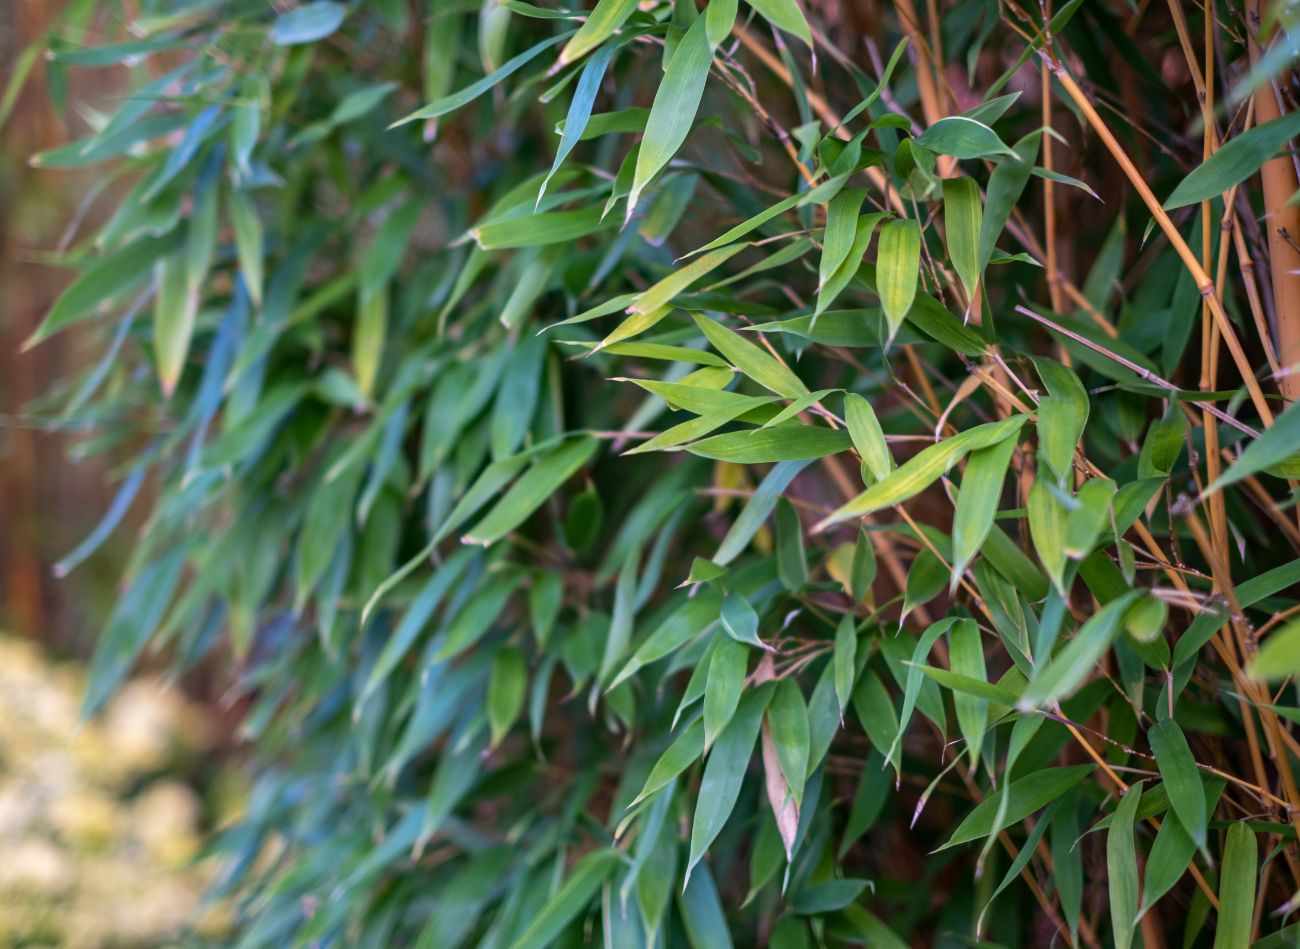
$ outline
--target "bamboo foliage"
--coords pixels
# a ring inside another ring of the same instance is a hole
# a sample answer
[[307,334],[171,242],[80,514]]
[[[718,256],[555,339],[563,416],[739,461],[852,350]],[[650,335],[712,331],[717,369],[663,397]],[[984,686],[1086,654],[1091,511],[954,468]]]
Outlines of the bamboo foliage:
[[1290,945],[1300,877],[1297,706],[1300,410],[1293,407],[1297,280],[1289,7],[961,0],[860,4],[786,0],[601,0],[589,11],[535,3],[312,3],[106,6],[50,46],[52,68],[129,68],[138,94],[92,115],[86,137],[35,157],[43,168],[105,163],[130,186],[73,254],[80,273],[31,342],[72,327],[102,337],[103,362],[69,389],[58,425],[94,430],[86,446],[126,462],[122,499],[64,568],[89,558],[149,481],[157,490],[97,653],[86,709],[93,714],[147,649],[182,669],[221,656],[240,700],[257,783],[244,819],[211,841],[239,919],[239,944],[484,945]]

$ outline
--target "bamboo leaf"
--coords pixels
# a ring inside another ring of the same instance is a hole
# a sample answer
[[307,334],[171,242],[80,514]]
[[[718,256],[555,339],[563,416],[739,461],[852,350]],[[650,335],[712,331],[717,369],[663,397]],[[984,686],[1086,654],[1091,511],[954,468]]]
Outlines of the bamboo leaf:
[[709,661],[703,701],[704,750],[711,748],[717,737],[731,720],[739,704],[748,662],[749,650],[741,642],[734,639],[723,639],[718,642]]
[[1179,184],[1163,205],[1166,211],[1218,197],[1255,173],[1293,138],[1300,134],[1300,113],[1293,112],[1238,134],[1225,142],[1204,162],[1191,171]]
[[963,456],[972,451],[990,446],[1014,435],[1025,422],[1026,416],[1013,416],[1007,419],[976,426],[937,444],[929,446],[815,526],[813,531],[820,531],[833,524],[903,502],[925,490]]
[[511,949],[540,949],[551,944],[569,922],[585,909],[621,860],[619,851],[607,848],[588,853],[577,864],[559,891],[542,907],[526,930],[512,944]]
[[1044,768],[1003,786],[980,802],[960,824],[940,850],[983,838],[993,831],[995,817],[1002,806],[1001,795],[1009,795],[1005,809],[1004,826],[1014,824],[1067,793],[1092,771],[1092,765],[1074,765],[1076,766]]
[[746,0],[754,9],[774,26],[799,38],[811,49],[813,44],[811,33],[803,13],[796,0]]
[[856,393],[846,393],[844,403],[846,425],[854,447],[874,479],[878,482],[884,480],[894,468],[894,461],[880,423],[869,401]]
[[1120,630],[1124,614],[1139,595],[1136,590],[1108,603],[1088,619],[1060,652],[1043,665],[1018,702],[1018,707],[1024,712],[1059,700],[1071,693],[1088,676]]
[[920,268],[921,234],[920,225],[913,219],[887,221],[881,230],[877,259],[877,288],[889,330],[889,339],[893,339],[911,308],[916,295]]
[[1222,864],[1218,894],[1220,906],[1214,941],[1214,949],[1234,949],[1250,945],[1258,871],[1257,847],[1254,833],[1245,822],[1238,821],[1228,829]]
[[726,327],[702,315],[696,314],[692,318],[711,344],[739,371],[763,387],[788,399],[796,399],[807,394],[809,390],[799,378],[773,355]]
[[1248,445],[1239,458],[1205,489],[1203,496],[1207,496],[1243,479],[1279,464],[1300,451],[1300,407],[1294,402],[1276,417],[1273,423]]
[[1186,739],[1178,725],[1171,719],[1157,723],[1147,733],[1163,781],[1167,788],[1170,802],[1176,817],[1190,835],[1198,848],[1205,847],[1208,816],[1205,808],[1204,791],[1196,764]]
[[636,8],[636,0],[598,0],[584,23],[572,37],[561,52],[559,58],[560,65],[566,65],[576,61],[615,34]]
[[951,577],[951,586],[955,588],[960,578],[981,548],[993,525],[1010,461],[1017,446],[1017,438],[1009,437],[993,445],[971,452],[955,507],[952,534],[953,553]]
[[978,186],[973,179],[965,177],[943,179],[944,227],[950,257],[969,299],[974,299],[981,274],[979,254],[979,243],[983,212]]
[[507,646],[498,650],[494,660],[489,678],[486,699],[486,704],[490,733],[489,748],[497,746],[516,720],[522,709],[527,681],[527,670],[522,652],[514,647]]
[[1134,833],[1134,817],[1142,795],[1140,781],[1126,791],[1116,810],[1114,819],[1107,833],[1106,851],[1112,928],[1116,949],[1129,949],[1132,943],[1138,912],[1138,872]]
[[706,17],[697,17],[666,63],[663,79],[656,93],[638,154],[632,183],[627,202],[629,220],[645,187],[676,153],[686,138],[693,124],[703,93],[714,52],[706,33]]
[[465,536],[465,542],[488,546],[517,527],[552,495],[556,489],[589,460],[596,450],[597,442],[589,437],[580,437],[568,441],[541,458],[519,478],[511,488]]
[[750,432],[736,432],[708,437],[688,445],[685,450],[702,457],[742,464],[754,464],[819,458],[845,450],[850,446],[849,436],[841,431],[792,423]]
[[735,806],[772,690],[770,682],[746,692],[736,713],[716,743],[706,764],[693,818],[689,858],[685,874],[687,885],[693,870],[722,829]]

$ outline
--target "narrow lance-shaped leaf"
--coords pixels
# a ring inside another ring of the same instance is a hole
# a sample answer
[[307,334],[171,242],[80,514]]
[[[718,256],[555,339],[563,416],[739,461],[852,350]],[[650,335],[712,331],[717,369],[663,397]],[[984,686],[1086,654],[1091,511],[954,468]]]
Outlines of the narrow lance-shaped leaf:
[[627,201],[627,217],[630,218],[646,185],[667,164],[687,137],[699,106],[714,53],[706,33],[706,17],[697,17],[677,46],[666,66],[663,78],[656,93],[638,154],[632,186]]
[[702,315],[693,314],[694,321],[708,340],[735,368],[760,385],[786,398],[795,399],[807,394],[809,390],[799,378],[773,355],[726,327]]
[[746,692],[737,711],[712,750],[705,768],[693,820],[689,858],[685,874],[685,884],[689,884],[691,872],[720,832],[735,805],[772,691],[771,682]]
[[514,529],[530,515],[594,454],[597,444],[595,439],[584,436],[569,441],[539,460],[521,476],[506,494],[466,535],[465,542],[489,545]]
[[[553,162],[539,189],[536,205],[540,205],[549,183],[579,140],[591,116],[594,101],[614,51],[615,46],[611,45],[603,49],[584,66],[568,109],[560,142]],[[601,0],[601,5],[626,5],[629,11],[635,6],[635,0]],[[591,17],[561,54],[562,59],[591,22]]]
[[1200,849],[1205,846],[1208,816],[1206,812],[1203,787],[1193,755],[1180,728],[1173,720],[1169,719],[1158,723],[1148,731],[1148,737],[1163,781],[1166,786],[1174,813]]
[[748,663],[749,650],[745,645],[731,638],[724,638],[717,643],[709,661],[703,701],[704,747],[706,752],[731,720],[739,704]]
[[820,531],[833,524],[906,501],[927,488],[963,456],[969,452],[993,445],[1013,435],[1025,422],[1027,416],[1013,416],[1006,419],[976,426],[921,451],[877,483],[821,521],[813,530]]
[[601,886],[621,860],[620,852],[613,849],[601,849],[588,854],[579,861],[560,890],[544,905],[528,927],[512,945],[510,949],[540,949],[551,944],[569,922],[588,906]]
[[1140,782],[1128,788],[1121,800],[1107,834],[1106,848],[1111,922],[1116,949],[1130,949],[1137,922],[1138,904],[1138,872],[1134,834],[1134,819],[1142,794]]
[[1213,949],[1236,949],[1250,945],[1258,872],[1258,857],[1255,835],[1247,823],[1239,821],[1229,827],[1220,874],[1219,896],[1219,912]]
[[155,267],[156,292],[154,314],[154,344],[158,375],[164,396],[170,397],[181,374],[188,352],[197,314],[198,300],[198,288],[191,288],[187,280],[185,255],[183,249],[162,258]]
[[1026,689],[1018,704],[1019,708],[1026,711],[1054,702],[1069,694],[1088,676],[1120,630],[1125,612],[1139,595],[1136,590],[1108,603],[1086,621],[1075,635],[1043,668]]
[[796,0],[748,0],[749,4],[761,15],[773,25],[799,38],[811,49],[813,43],[811,33],[803,13]]
[[969,457],[955,508],[952,535],[953,555],[950,587],[955,588],[964,572],[979,551],[992,528],[1007,471],[1018,440],[1012,435],[993,445],[973,452]]
[[869,401],[857,393],[846,393],[844,400],[846,425],[855,448],[875,480],[881,481],[887,477],[894,466],[894,461],[879,421]]
[[979,243],[983,212],[978,186],[974,180],[968,177],[944,178],[943,185],[944,213],[944,226],[950,257],[969,299],[974,300],[981,275],[979,255]]
[[921,236],[920,226],[914,219],[888,221],[881,230],[877,259],[877,288],[888,326],[889,340],[893,339],[911,307],[916,295],[920,266]]
[[1223,144],[1204,162],[1189,173],[1179,184],[1163,205],[1165,210],[1171,210],[1220,196],[1255,173],[1291,140],[1300,134],[1300,113],[1293,112],[1236,135]]
[[636,8],[636,0],[599,0],[583,24],[564,47],[559,56],[560,65],[566,65],[576,61],[609,38],[618,30]]

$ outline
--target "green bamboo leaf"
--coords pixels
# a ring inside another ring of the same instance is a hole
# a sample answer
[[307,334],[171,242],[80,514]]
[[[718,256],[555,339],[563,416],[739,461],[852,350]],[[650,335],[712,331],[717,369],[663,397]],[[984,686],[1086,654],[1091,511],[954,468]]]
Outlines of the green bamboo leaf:
[[984,271],[996,248],[996,243],[1029,180],[1038,150],[1042,132],[1037,130],[1024,137],[1014,146],[1012,155],[1007,155],[1000,160],[990,176],[985,195],[985,208],[980,235],[980,271]]
[[1200,849],[1205,846],[1208,817],[1205,807],[1204,791],[1196,763],[1183,732],[1173,720],[1169,719],[1156,724],[1148,732],[1148,738],[1175,815]]
[[197,287],[193,287],[188,283],[185,250],[181,248],[158,261],[155,266],[154,344],[157,371],[164,397],[169,399],[181,375],[189,349],[196,319],[199,300]]
[[586,208],[578,210],[549,212],[489,222],[471,229],[470,235],[483,250],[500,250],[568,243],[595,232],[606,225],[598,208]]
[[[1016,692],[1001,683],[990,683],[983,679],[965,675],[946,669],[925,665],[917,667],[922,674],[938,683],[942,687],[954,692],[985,700],[998,706],[1009,708],[1016,703]],[[1007,675],[1016,678],[1017,671],[1013,668]],[[1023,684],[1023,677],[1017,680]],[[910,662],[904,665],[912,666]]]
[[967,453],[995,444],[1014,435],[1025,422],[1027,416],[1020,415],[976,426],[937,444],[929,446],[900,466],[883,479],[841,507],[814,527],[815,532],[837,523],[906,501],[927,488]]
[[738,10],[738,0],[710,0],[705,12],[706,20],[706,31],[710,45],[716,48],[732,31]]
[[[980,681],[986,681],[987,677],[982,640],[978,625],[972,619],[962,619],[951,629],[950,666],[952,672]],[[989,716],[989,707],[986,699],[955,693],[953,697],[955,711],[961,733],[966,742],[968,758],[973,769],[982,751],[983,739]]]
[[940,119],[924,131],[915,141],[940,154],[948,155],[961,159],[973,159],[1003,155],[1015,158],[1015,153],[1007,147],[993,130],[981,122],[965,116],[951,116]]
[[813,44],[811,33],[804,15],[796,0],[747,0],[751,6],[774,26],[799,38],[811,49]]
[[[1273,681],[1300,674],[1300,620],[1291,620],[1268,634],[1259,650],[1247,667],[1247,674],[1253,678],[1268,681]],[[1217,622],[1212,628],[1218,628]]]
[[671,427],[639,446],[623,453],[629,455],[671,448],[693,439],[697,439],[761,406],[776,401],[774,396],[758,396],[716,412],[711,412]]
[[465,535],[464,542],[488,546],[513,530],[539,507],[575,472],[591,458],[597,446],[595,439],[584,436],[570,440],[542,457],[518,479],[510,489],[478,523]]
[[1108,603],[1086,621],[1072,639],[1051,660],[1044,664],[1017,703],[1021,711],[1027,711],[1055,702],[1068,695],[1090,674],[1121,628],[1124,614],[1140,594],[1135,590]]
[[1138,915],[1138,872],[1134,834],[1134,818],[1142,793],[1140,781],[1126,791],[1116,810],[1114,819],[1107,833],[1106,849],[1111,923],[1116,949],[1127,949],[1131,946]]
[[1053,584],[1062,595],[1066,594],[1064,587],[1064,572],[1067,560],[1065,548],[1068,511],[1056,488],[1052,487],[1044,477],[1035,479],[1028,496],[1028,520],[1035,551]]
[[24,344],[24,349],[29,349],[58,332],[87,318],[104,309],[126,293],[144,284],[152,272],[155,264],[174,243],[173,238],[145,236],[93,263],[64,290],[44,318],[36,331]]
[[764,712],[772,695],[772,682],[747,691],[734,716],[716,743],[706,763],[693,820],[689,858],[685,873],[685,883],[689,884],[691,873],[722,829],[735,806],[761,726]]
[[849,250],[837,267],[819,283],[816,306],[812,317],[808,324],[810,334],[821,316],[858,273],[868,246],[877,225],[885,216],[885,212],[872,212],[857,218],[853,240]]
[[1293,112],[1238,134],[1224,143],[1204,162],[1191,171],[1179,184],[1163,205],[1166,211],[1218,197],[1257,172],[1270,159],[1300,133],[1300,113]]
[[598,0],[586,20],[561,51],[559,61],[562,66],[576,61],[615,34],[636,8],[636,0]]
[[866,189],[852,187],[841,192],[829,203],[822,241],[822,252],[819,264],[819,278],[818,282],[819,296],[818,311],[824,309],[825,305],[820,299],[820,292],[831,276],[848,258],[856,236],[860,210],[866,197]]
[[1083,780],[1094,769],[1091,764],[1044,768],[1004,785],[981,801],[961,823],[940,850],[983,838],[993,831],[994,820],[1002,806],[1001,795],[1008,795],[1003,826],[1014,824],[1061,797]]
[[678,44],[665,66],[663,79],[657,89],[637,158],[633,180],[627,202],[627,218],[631,217],[645,187],[675,154],[685,140],[693,124],[703,93],[713,55],[706,31],[706,18],[698,16]]
[[[1283,462],[1300,451],[1300,403],[1293,402],[1257,437],[1252,440],[1235,462],[1204,490],[1202,497],[1207,496],[1247,477]],[[1300,111],[1292,115],[1300,116]]]
[[845,450],[851,445],[848,435],[842,431],[793,423],[788,423],[777,427],[755,431],[742,431],[712,436],[687,445],[685,450],[697,456],[742,464],[754,464],[819,458]]
[[[1171,818],[1163,821],[1150,850],[1146,865],[1139,917],[1149,909],[1181,879],[1198,848],[1179,819]],[[1212,813],[1227,782],[1222,779],[1214,778],[1203,783],[1205,813]],[[1154,792],[1144,794],[1142,806],[1135,819],[1142,819],[1142,811],[1147,810],[1147,800]]]
[[705,746],[705,733],[702,719],[697,719],[685,728],[681,734],[675,739],[659,758],[649,774],[641,791],[628,806],[630,809],[665,787],[703,754]]
[[981,276],[979,245],[983,211],[978,185],[973,179],[965,177],[943,179],[944,227],[950,258],[969,299],[974,300]]
[[953,555],[951,577],[951,585],[954,589],[961,577],[980,549],[992,528],[1011,458],[1017,446],[1016,437],[1008,437],[993,445],[974,451],[970,454],[955,507],[952,533]]
[[739,371],[763,387],[788,399],[796,399],[807,394],[809,390],[797,376],[775,356],[726,327],[700,314],[693,314],[695,323],[711,344]]
[[810,463],[806,460],[780,462],[766,475],[724,537],[712,559],[716,563],[724,566],[732,562],[745,548],[766,520],[776,502],[797,474]]
[[277,45],[293,45],[314,42],[330,35],[338,29],[349,10],[344,4],[327,0],[314,0],[288,10],[277,17],[268,34],[270,41]]
[[544,40],[506,62],[499,68],[459,91],[429,104],[393,123],[392,128],[412,122],[435,118],[460,108],[486,92],[530,62],[542,53],[571,36],[573,32],[565,32]]
[[808,707],[797,682],[790,677],[779,680],[767,710],[768,719],[777,757],[790,792],[798,807],[802,809],[805,779],[809,769],[810,739]]
[[889,339],[893,339],[912,306],[916,295],[920,268],[921,232],[919,222],[909,219],[887,221],[882,228],[877,255],[877,288],[889,330]]
[[869,401],[860,395],[851,392],[845,394],[844,404],[846,425],[854,447],[874,479],[878,482],[884,480],[894,468],[894,461],[880,423]]
[[748,663],[749,649],[736,639],[725,638],[718,641],[709,661],[703,701],[704,751],[712,747],[716,739],[731,720],[739,704]]
[[771,650],[758,636],[759,617],[746,598],[738,594],[729,594],[722,602],[720,613],[721,624],[726,632],[734,641],[766,650]]
[[857,631],[853,615],[847,612],[841,619],[837,627],[833,652],[834,686],[841,718],[852,694],[857,668]]
[[819,204],[828,202],[836,195],[848,178],[848,174],[839,174],[808,190],[791,195],[731,228],[720,236],[684,256],[689,257],[731,244],[771,220],[787,212],[809,204]]
[[358,313],[353,337],[352,352],[353,368],[358,390],[368,400],[374,393],[374,387],[381,363],[387,335],[389,295],[387,286],[382,286],[367,295],[363,295],[358,304]]
[[688,875],[689,879],[677,895],[677,906],[690,946],[694,949],[733,949],[730,929],[719,894],[708,865],[697,867],[697,872]]
[[523,654],[517,647],[505,646],[497,650],[489,677],[486,699],[486,708],[490,731],[489,748],[495,748],[515,722],[522,709],[527,682],[527,669]]
[[778,500],[776,508],[776,530],[777,536],[776,551],[778,575],[786,588],[791,591],[796,591],[802,588],[808,579],[806,556],[803,540],[802,526],[798,513],[788,499],[783,497]]
[[623,859],[619,850],[607,848],[588,853],[577,863],[563,886],[541,908],[528,927],[511,945],[511,949],[543,949],[554,941],[569,923],[590,904],[602,885]]
[[1219,910],[1214,943],[1215,949],[1242,949],[1250,945],[1259,864],[1255,835],[1246,822],[1233,823],[1227,833],[1219,884]]
[[643,314],[661,309],[692,284],[715,269],[747,246],[743,244],[733,244],[709,252],[671,274],[635,297],[627,309],[631,314]]
[[262,297],[264,266],[264,238],[262,224],[254,203],[247,193],[239,189],[232,189],[229,195],[228,209],[236,246],[236,251],[240,272],[250,297],[255,306],[260,305]]
[[1069,482],[1073,467],[1074,453],[1083,429],[1083,420],[1080,416],[1076,404],[1066,399],[1053,395],[1040,398],[1037,408],[1038,455],[1046,469],[1054,475],[1058,484],[1064,486]]

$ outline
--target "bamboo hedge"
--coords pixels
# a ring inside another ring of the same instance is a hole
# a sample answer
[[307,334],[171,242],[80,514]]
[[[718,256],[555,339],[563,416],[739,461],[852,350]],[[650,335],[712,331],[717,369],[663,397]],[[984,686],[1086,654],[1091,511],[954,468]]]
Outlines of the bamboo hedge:
[[[209,842],[241,946],[1165,946],[1293,946],[1300,898],[1298,701],[1300,396],[1300,206],[1291,140],[1300,132],[1293,5],[1103,0],[808,0],[600,0],[588,11],[554,0],[81,2],[12,72],[45,69],[59,107],[85,135],[33,158],[44,169],[101,168],[65,255],[79,272],[31,342],[71,328],[95,341],[98,362],[53,390],[39,417],[117,464],[121,490],[101,525],[56,568],[71,571],[128,517],[138,526],[117,605],[100,636],[85,712],[93,715],[146,652],[177,669],[225,669],[256,779],[244,816]],[[129,92],[106,101],[68,101],[65,76],[88,69],[125,78]]]

